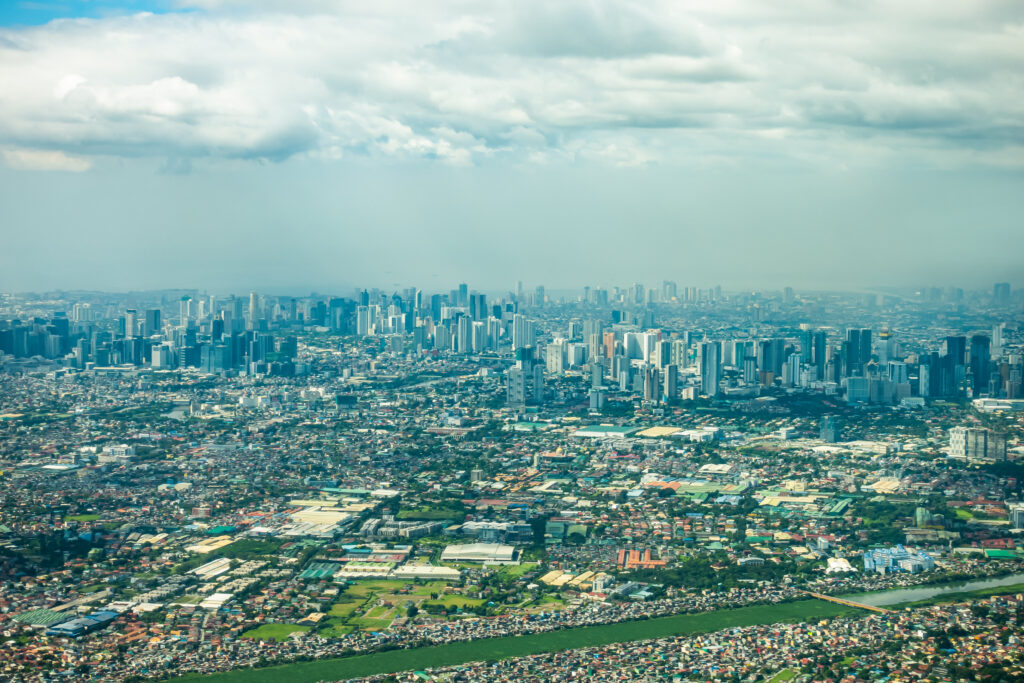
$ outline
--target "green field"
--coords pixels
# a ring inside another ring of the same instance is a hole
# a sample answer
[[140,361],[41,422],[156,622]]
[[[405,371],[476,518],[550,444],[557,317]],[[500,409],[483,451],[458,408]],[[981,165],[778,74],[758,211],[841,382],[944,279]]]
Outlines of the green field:
[[467,512],[444,508],[419,508],[421,509],[404,510],[400,511],[395,517],[400,520],[422,520],[429,521],[451,519],[464,519]]
[[345,595],[361,598],[366,598],[372,593],[380,594],[383,593],[394,593],[402,589],[408,583],[403,581],[387,580],[365,580],[355,582],[345,590]]
[[519,565],[507,565],[499,569],[497,573],[500,578],[507,581],[518,579],[527,573],[537,568],[538,563],[534,562],[525,562]]
[[268,640],[285,641],[291,633],[308,631],[311,627],[292,624],[264,624],[256,628],[242,634],[241,638],[248,638],[256,640]]
[[209,679],[214,682],[278,683],[282,680],[297,683],[341,679],[459,664],[464,662],[494,660],[620,642],[715,631],[727,628],[784,621],[804,621],[863,612],[825,601],[806,600],[782,605],[763,605],[691,615],[678,615],[648,620],[570,629],[539,634],[479,640],[405,650],[397,650],[337,659],[331,659],[282,665],[260,669],[243,669],[205,677],[191,675],[183,680]]
[[473,598],[468,598],[460,595],[452,594],[442,596],[435,600],[428,600],[423,603],[423,607],[436,606],[462,608],[482,605],[485,600]]
[[328,613],[328,617],[336,617],[344,619],[352,615],[357,609],[361,607],[363,603],[360,601],[358,602],[340,602],[332,605]]
[[783,683],[791,680],[799,674],[791,669],[783,669],[770,679],[769,683]]
[[100,519],[100,514],[77,514],[75,515],[69,515],[65,517],[65,521],[90,522],[96,521]]

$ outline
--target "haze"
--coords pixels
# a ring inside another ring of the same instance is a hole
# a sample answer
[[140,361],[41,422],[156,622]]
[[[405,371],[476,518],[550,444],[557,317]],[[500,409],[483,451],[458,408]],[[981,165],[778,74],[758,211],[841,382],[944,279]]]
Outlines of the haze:
[[507,290],[520,280],[553,288],[674,280],[695,286],[842,288],[896,285],[1021,283],[1024,197],[1024,7],[1018,2],[875,2],[869,11],[847,2],[792,3],[783,9],[745,2],[667,3],[586,2],[432,3],[198,0],[178,3],[11,3],[0,15],[0,288],[8,290],[198,288],[341,291],[354,284],[445,289],[462,280],[482,289]]

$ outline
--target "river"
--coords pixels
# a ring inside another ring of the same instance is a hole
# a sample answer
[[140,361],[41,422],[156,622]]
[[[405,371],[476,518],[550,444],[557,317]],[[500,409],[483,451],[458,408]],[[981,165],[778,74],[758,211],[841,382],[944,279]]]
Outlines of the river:
[[928,599],[939,595],[1012,585],[1024,582],[1024,574],[1020,573],[1000,577],[914,588],[897,589],[886,591],[841,596],[849,600],[871,606],[879,607]]

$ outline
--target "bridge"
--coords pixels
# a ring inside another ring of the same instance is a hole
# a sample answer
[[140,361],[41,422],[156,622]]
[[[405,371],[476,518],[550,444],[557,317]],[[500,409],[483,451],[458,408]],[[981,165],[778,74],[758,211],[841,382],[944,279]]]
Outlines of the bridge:
[[881,607],[873,606],[855,602],[841,598],[804,590],[806,594],[818,599],[828,601],[846,606],[863,609],[883,614],[888,614],[893,611]]

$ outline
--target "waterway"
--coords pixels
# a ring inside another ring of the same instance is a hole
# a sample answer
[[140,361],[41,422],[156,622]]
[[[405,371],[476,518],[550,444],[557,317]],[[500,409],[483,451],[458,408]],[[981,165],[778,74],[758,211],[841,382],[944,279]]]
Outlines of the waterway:
[[946,594],[964,592],[1010,585],[1024,583],[1024,574],[1020,573],[1000,577],[923,587],[899,589],[877,592],[840,596],[848,600],[871,606],[880,607],[928,599]]

